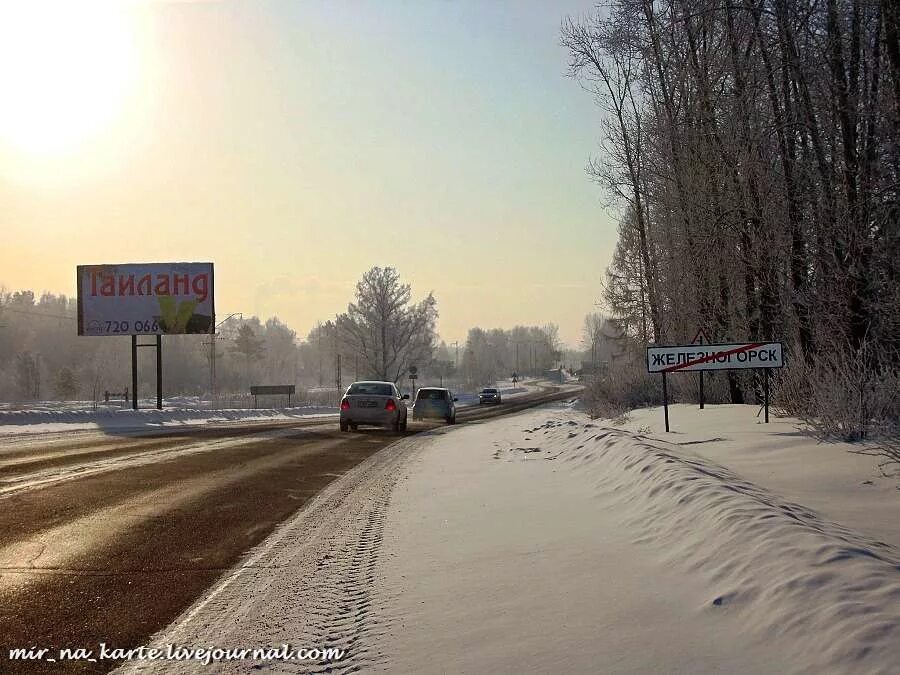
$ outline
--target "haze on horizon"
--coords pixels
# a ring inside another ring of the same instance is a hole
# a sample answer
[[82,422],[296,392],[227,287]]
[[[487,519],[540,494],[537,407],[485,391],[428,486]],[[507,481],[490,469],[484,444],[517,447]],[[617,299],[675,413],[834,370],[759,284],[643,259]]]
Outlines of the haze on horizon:
[[344,309],[361,274],[374,265],[397,267],[417,298],[433,290],[438,301],[440,335],[446,340],[464,339],[467,329],[557,322],[564,342],[577,344],[584,315],[596,309],[602,277],[616,240],[615,218],[604,210],[601,191],[583,171],[589,156],[597,153],[598,114],[590,99],[566,74],[566,53],[558,44],[562,18],[591,11],[591,1],[534,2],[229,3],[89,3],[11,4],[0,7],[0,77],[5,105],[0,113],[0,231],[0,286],[74,295],[77,264],[182,260],[214,261],[218,313],[240,312],[281,318],[301,334]]

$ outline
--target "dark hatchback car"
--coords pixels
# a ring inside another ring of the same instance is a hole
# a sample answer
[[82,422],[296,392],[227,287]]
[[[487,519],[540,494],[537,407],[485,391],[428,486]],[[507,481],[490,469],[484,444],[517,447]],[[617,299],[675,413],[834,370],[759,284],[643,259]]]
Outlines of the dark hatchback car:
[[479,394],[479,405],[484,404],[499,404],[503,401],[499,389],[493,388],[484,388]]
[[448,389],[430,387],[418,389],[413,408],[413,420],[430,418],[443,419],[449,424],[456,424],[456,409],[455,404],[457,400]]

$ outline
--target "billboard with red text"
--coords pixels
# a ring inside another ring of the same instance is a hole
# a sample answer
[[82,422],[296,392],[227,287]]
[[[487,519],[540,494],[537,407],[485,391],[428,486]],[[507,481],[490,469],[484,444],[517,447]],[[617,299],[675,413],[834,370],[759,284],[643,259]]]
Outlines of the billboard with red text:
[[86,336],[168,334],[196,334],[211,333],[215,324],[214,315],[214,284],[213,263],[166,263],[87,265],[77,267],[78,320],[78,334]]

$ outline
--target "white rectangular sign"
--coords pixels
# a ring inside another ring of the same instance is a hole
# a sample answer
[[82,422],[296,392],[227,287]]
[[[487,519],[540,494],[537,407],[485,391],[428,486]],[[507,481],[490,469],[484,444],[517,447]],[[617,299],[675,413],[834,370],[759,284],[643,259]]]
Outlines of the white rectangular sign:
[[704,344],[673,346],[655,346],[647,348],[647,364],[648,372],[670,372],[762,368],[780,368],[784,366],[782,344],[778,342],[758,342],[760,343]]
[[77,266],[78,322],[78,334],[87,336],[210,333],[214,326],[213,263],[147,263],[145,264],[89,265]]

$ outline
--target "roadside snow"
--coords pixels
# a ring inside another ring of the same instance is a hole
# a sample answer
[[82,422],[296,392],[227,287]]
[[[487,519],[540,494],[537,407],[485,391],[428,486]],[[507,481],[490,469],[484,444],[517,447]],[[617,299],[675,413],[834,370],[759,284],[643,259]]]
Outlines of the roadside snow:
[[42,409],[7,411],[0,411],[0,437],[7,436],[56,433],[71,431],[121,431],[204,425],[229,422],[285,421],[335,416],[338,411],[333,408],[309,407],[281,409],[229,410],[153,409],[141,409],[136,411],[129,409],[73,410],[50,410]]
[[844,443],[820,443],[801,432],[795,419],[770,416],[770,424],[765,424],[757,406],[743,405],[713,405],[701,411],[697,405],[670,405],[670,433],[665,433],[662,407],[631,411],[625,424],[618,428],[675,444],[720,464],[731,471],[792,501],[804,504],[831,519],[900,548],[900,474],[894,474],[900,467],[885,467],[887,475],[878,468],[880,459],[859,453],[863,446]]
[[[757,426],[750,406],[711,407],[692,420],[688,405],[672,412],[680,430],[694,425],[694,432],[652,437],[655,411],[638,411],[626,427],[611,427],[562,405],[523,414],[416,435],[377,454],[324,490],[155,640],[155,644],[340,646],[350,651],[345,661],[323,666],[330,672],[635,672],[746,673],[895,672],[900,659],[900,546],[893,529],[900,518],[897,492],[855,482],[875,472],[873,459],[840,455],[793,435],[790,421]],[[854,491],[873,511],[869,523],[855,523]],[[308,664],[267,663],[280,672],[309,672]],[[218,663],[217,672],[246,672],[246,663]],[[165,665],[131,664],[135,669],[167,672]],[[809,508],[812,500],[829,508]]]
[[[163,411],[154,409],[155,400],[141,400],[141,410],[135,411],[127,407],[101,407],[97,409],[89,402],[44,402],[32,405],[26,409],[11,409],[0,406],[0,437],[57,433],[71,431],[135,431],[182,426],[198,426],[228,422],[288,421],[297,419],[326,418],[338,415],[338,408],[312,406],[276,409],[241,409],[211,410],[198,407],[198,397],[174,397],[165,399]],[[514,385],[507,381],[498,384],[504,396],[513,399],[540,390],[539,382],[534,381]],[[460,407],[478,404],[478,393],[458,393]]]

